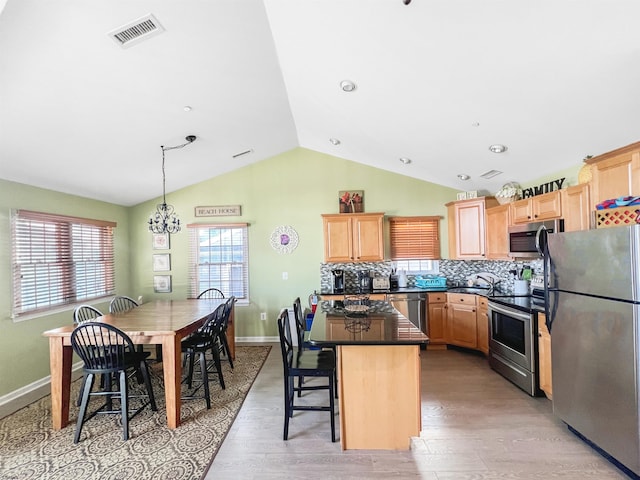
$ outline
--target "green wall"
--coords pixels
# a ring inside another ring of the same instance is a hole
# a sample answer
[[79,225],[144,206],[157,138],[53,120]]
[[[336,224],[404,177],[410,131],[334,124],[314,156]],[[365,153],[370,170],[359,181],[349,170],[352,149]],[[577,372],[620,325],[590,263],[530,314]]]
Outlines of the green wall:
[[[448,258],[448,241],[445,203],[455,200],[457,191],[452,189],[300,148],[169,194],[167,201],[175,207],[185,226],[190,223],[245,222],[249,224],[250,284],[250,303],[236,308],[236,336],[247,338],[275,337],[277,333],[275,320],[280,308],[291,305],[297,295],[306,302],[306,296],[319,287],[320,265],[323,261],[322,213],[338,213],[338,190],[364,190],[365,212],[383,212],[387,215],[441,215],[442,256]],[[0,229],[0,267],[4,273],[0,289],[0,397],[49,375],[48,342],[41,332],[72,322],[72,308],[41,317],[14,323],[11,317],[11,273],[10,210],[16,208],[116,221],[116,277],[117,293],[148,301],[155,298],[185,298],[187,294],[187,274],[188,236],[185,229],[171,238],[171,255],[173,290],[169,295],[153,293],[152,245],[146,222],[158,199],[129,208],[0,180],[0,221],[4,228]],[[299,246],[292,254],[282,255],[273,250],[269,243],[271,232],[280,225],[291,225],[299,234]],[[242,215],[237,217],[194,218],[194,206],[241,205]],[[549,178],[575,177],[580,166]],[[108,302],[95,302],[95,306],[104,311],[108,311]],[[267,312],[267,321],[260,321],[260,312]],[[282,280],[282,272],[288,272],[288,280]]]
[[[456,190],[304,149],[298,148],[291,151],[170,194],[166,200],[175,207],[183,223],[249,222],[250,288],[250,304],[236,306],[236,337],[272,337],[277,335],[276,317],[282,307],[291,306],[295,297],[300,296],[306,305],[307,296],[320,286],[320,265],[323,261],[322,213],[338,213],[338,192],[342,190],[364,190],[364,212],[383,212],[387,215],[442,215],[441,227],[443,256],[447,255],[446,203],[456,198]],[[146,228],[146,220],[155,207],[158,199],[133,207],[131,213],[132,260],[132,296],[143,295],[144,299],[159,298],[185,298],[187,294],[187,271],[188,235],[184,231],[171,236],[171,253],[173,292],[169,294],[153,294],[153,285],[151,235]],[[272,230],[281,225],[290,225],[299,235],[299,247],[292,254],[279,254],[270,247],[269,241]],[[241,205],[243,214],[238,217],[194,218],[194,206]],[[260,312],[267,312],[268,321],[260,321]],[[282,280],[282,272],[288,272],[288,280]]]
[[[49,357],[48,340],[41,335],[46,330],[72,323],[72,307],[48,315],[15,322],[10,317],[12,308],[10,214],[12,209],[23,209],[113,221],[117,222],[115,233],[116,263],[116,283],[118,293],[127,293],[130,289],[129,259],[130,255],[129,240],[129,209],[106,203],[11,182],[0,180],[0,262],[0,271],[4,272],[0,285],[0,396],[4,395],[49,375]],[[108,302],[96,302],[95,306],[103,311],[108,311]]]

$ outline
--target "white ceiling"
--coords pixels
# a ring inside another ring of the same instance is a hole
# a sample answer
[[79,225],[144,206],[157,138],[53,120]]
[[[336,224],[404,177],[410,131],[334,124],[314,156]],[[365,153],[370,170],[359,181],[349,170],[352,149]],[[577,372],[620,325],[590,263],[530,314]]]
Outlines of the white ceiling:
[[[300,146],[458,189],[493,193],[508,181],[526,183],[580,163],[584,155],[595,155],[640,140],[640,2],[636,0],[539,0],[413,0],[408,6],[397,0],[8,0],[0,15],[0,178],[129,206],[162,194],[160,145],[171,146],[183,143],[185,135],[196,134],[197,141],[181,150],[166,152],[167,191],[169,192]],[[123,50],[106,34],[110,31],[152,12],[166,31]],[[354,93],[344,93],[338,86],[346,78],[358,84]],[[507,153],[496,155],[487,149],[494,142],[508,145]],[[505,172],[489,181],[479,176],[492,168]],[[456,179],[459,172],[472,176],[466,183]],[[409,157],[413,162],[404,166],[398,157]],[[234,159],[233,155],[249,150],[253,152]],[[341,143],[334,147],[328,139],[337,138]]]

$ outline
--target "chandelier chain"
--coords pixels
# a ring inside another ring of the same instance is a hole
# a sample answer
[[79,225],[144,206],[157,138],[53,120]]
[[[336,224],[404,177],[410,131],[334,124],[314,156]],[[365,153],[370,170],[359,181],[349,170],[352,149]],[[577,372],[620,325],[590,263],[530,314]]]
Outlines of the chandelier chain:
[[165,161],[165,151],[176,149],[180,149],[192,143],[197,138],[191,135],[186,137],[187,142],[182,144],[170,147],[165,147],[161,144],[162,156],[162,186],[163,190],[162,203],[157,206],[157,210],[151,214],[147,222],[149,230],[154,233],[176,233],[181,230],[180,221],[172,205],[167,205],[166,200],[166,184]]

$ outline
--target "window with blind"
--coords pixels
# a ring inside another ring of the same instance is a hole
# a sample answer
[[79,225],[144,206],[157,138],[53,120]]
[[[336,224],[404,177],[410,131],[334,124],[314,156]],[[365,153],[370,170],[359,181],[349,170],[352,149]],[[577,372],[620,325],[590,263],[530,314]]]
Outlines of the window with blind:
[[201,292],[209,288],[216,288],[222,291],[225,297],[235,296],[240,302],[249,300],[248,281],[249,258],[248,249],[248,224],[193,224],[188,226],[189,236],[189,296],[194,299]]
[[113,229],[117,223],[22,210],[13,211],[11,225],[12,243],[13,317],[47,311],[54,308],[111,295],[115,292],[114,252]]
[[440,247],[439,225],[442,217],[438,216],[421,216],[417,217],[389,217],[390,234],[391,259],[395,261],[397,269],[413,273],[437,273],[439,269]]

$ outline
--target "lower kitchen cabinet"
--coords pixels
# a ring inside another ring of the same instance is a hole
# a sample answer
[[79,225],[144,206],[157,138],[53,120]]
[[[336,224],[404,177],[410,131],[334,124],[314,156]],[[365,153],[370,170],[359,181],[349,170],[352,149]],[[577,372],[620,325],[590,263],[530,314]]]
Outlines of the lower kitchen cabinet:
[[477,318],[476,295],[470,294],[448,293],[447,300],[446,343],[472,349],[477,349],[478,345],[477,330]]
[[538,356],[539,384],[540,388],[550,400],[552,398],[552,375],[551,342],[551,337],[546,326],[546,314],[538,313]]
[[487,356],[489,353],[489,330],[488,307],[488,299],[483,296],[478,296],[476,299],[478,308],[477,311],[477,348]]
[[445,335],[446,315],[446,293],[442,292],[428,292],[427,306],[428,310],[427,315],[427,319],[428,329],[427,334],[429,337],[429,345],[445,345],[446,343]]

